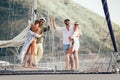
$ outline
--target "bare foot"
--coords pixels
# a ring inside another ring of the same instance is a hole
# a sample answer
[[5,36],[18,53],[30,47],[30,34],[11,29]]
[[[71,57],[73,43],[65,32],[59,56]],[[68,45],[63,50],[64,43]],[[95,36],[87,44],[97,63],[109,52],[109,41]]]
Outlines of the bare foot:
[[28,67],[28,65],[24,65],[24,67]]
[[28,68],[35,68],[31,65],[29,65]]
[[24,67],[27,68],[28,66],[28,64],[24,64]]

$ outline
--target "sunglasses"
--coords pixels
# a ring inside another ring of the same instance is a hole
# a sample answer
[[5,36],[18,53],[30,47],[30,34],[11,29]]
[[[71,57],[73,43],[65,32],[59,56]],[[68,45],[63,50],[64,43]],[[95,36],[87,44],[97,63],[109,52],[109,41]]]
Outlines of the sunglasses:
[[39,22],[41,23],[45,23],[45,21],[41,19]]
[[64,22],[71,21],[68,19],[66,19]]
[[73,24],[76,25],[80,25],[77,23]]

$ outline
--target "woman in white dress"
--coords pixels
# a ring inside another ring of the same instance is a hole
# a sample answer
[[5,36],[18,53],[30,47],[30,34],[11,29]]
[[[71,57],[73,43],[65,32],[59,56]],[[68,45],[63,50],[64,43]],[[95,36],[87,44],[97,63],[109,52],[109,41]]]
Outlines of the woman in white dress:
[[79,39],[82,35],[80,28],[80,26],[78,22],[75,22],[74,25],[74,32],[72,36],[70,37],[69,38],[69,39],[71,42],[70,48],[68,49],[66,57],[67,59],[66,65],[67,64],[69,70],[70,63],[69,65],[70,58],[69,60],[70,53],[71,55],[73,52],[75,63],[75,69],[78,70],[79,63],[78,56],[78,51],[80,46]]
[[21,51],[19,56],[18,57],[21,61],[22,64],[25,57],[25,68],[27,66],[28,56],[27,55],[31,53],[30,60],[30,67],[32,67],[32,62],[35,51],[35,47],[37,38],[40,38],[41,36],[40,34],[39,36],[40,29],[39,25],[39,21],[37,20],[36,19],[35,23],[31,24],[31,26],[30,30],[29,30],[27,35],[27,39],[24,44]]

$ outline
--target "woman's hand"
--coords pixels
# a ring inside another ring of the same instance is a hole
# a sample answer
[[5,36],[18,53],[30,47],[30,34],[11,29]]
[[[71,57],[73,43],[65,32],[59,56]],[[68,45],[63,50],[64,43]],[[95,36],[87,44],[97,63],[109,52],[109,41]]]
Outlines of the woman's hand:
[[72,39],[69,35],[68,39],[71,41],[72,41]]

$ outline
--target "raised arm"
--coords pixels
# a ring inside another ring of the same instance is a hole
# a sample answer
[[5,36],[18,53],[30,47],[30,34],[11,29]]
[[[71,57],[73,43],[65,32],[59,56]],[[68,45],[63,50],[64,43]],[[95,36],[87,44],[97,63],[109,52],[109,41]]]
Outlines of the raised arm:
[[56,24],[54,16],[51,17],[52,19],[53,28],[56,30]]
[[31,29],[34,33],[36,30],[36,28],[34,23],[31,23],[30,31]]

